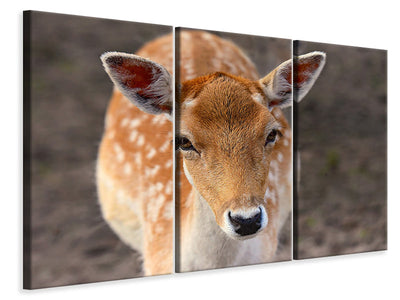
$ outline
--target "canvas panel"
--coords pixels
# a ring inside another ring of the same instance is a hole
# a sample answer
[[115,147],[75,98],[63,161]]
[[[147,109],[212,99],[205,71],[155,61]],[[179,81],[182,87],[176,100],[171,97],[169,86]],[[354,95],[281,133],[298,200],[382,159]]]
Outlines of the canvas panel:
[[[175,121],[176,177],[176,272],[183,272],[271,262],[291,259],[291,131],[290,127],[291,115],[290,107],[285,109],[285,115],[277,108],[268,108],[265,92],[258,81],[283,62],[291,59],[291,40],[211,31],[177,28],[176,33],[175,59],[176,81],[176,117]],[[274,128],[264,128],[265,124],[279,123],[283,119],[289,121],[280,129],[283,138],[278,142],[274,153]],[[276,182],[282,179],[282,186],[268,186],[268,182]],[[268,177],[267,170],[271,162],[274,170]],[[262,134],[256,138],[251,134],[260,130]],[[266,139],[269,134],[273,142],[267,145]],[[278,213],[281,205],[282,216]]]
[[[31,11],[24,13],[24,288],[39,288],[144,276],[142,252],[148,246],[137,246],[135,250],[127,237],[139,227],[138,219],[146,217],[142,211],[148,207],[130,200],[142,199],[157,182],[167,182],[172,187],[172,164],[162,176],[154,171],[160,163],[147,157],[154,152],[154,140],[167,145],[161,154],[163,164],[172,160],[172,123],[161,116],[151,116],[138,110],[115,89],[100,60],[100,55],[108,51],[135,53],[148,42],[172,32],[173,27]],[[172,214],[168,214],[169,234],[167,241],[153,240],[159,246],[158,250],[172,270]],[[109,144],[109,148],[104,150],[101,173],[97,165],[100,145]],[[168,68],[172,67],[172,36],[169,45]],[[172,207],[172,193],[165,194],[166,200]],[[157,203],[153,203],[152,213],[158,208]],[[143,134],[151,130],[151,138]],[[153,178],[144,177],[150,172]],[[151,53],[142,53],[151,58]],[[107,108],[110,113],[106,116]]]
[[[294,105],[295,151],[295,179],[296,183],[294,207],[294,257],[298,259],[387,249],[387,51],[383,50],[299,41],[294,41],[294,55],[298,56],[311,51],[322,51],[326,53],[326,64],[306,99]],[[300,68],[294,64],[294,78],[298,73]]]

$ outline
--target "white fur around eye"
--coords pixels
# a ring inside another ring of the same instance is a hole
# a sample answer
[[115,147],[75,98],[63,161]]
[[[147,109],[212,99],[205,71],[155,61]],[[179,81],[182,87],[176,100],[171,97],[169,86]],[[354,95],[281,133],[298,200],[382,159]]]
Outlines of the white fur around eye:
[[185,175],[191,185],[194,186],[192,177],[187,169],[185,162],[184,160],[183,163],[183,167]]

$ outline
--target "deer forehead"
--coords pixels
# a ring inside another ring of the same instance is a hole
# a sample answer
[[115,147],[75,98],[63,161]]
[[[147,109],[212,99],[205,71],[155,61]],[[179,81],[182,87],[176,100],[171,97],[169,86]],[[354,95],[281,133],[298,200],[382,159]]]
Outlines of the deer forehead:
[[214,137],[230,137],[231,139],[239,141],[244,138],[258,138],[264,136],[266,129],[278,123],[275,118],[265,106],[261,104],[265,97],[255,83],[239,78],[223,75],[201,85],[195,85],[197,91],[192,91],[184,100],[181,106],[181,128],[183,133],[188,133],[193,139],[202,139],[209,141]]

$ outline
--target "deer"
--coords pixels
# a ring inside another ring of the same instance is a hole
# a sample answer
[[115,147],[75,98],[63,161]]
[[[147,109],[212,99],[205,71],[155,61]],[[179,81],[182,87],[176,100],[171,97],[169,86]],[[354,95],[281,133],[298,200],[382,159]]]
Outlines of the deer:
[[[124,242],[142,253],[145,276],[173,272],[173,257],[172,141],[174,137],[176,156],[176,196],[177,213],[175,221],[179,228],[175,237],[177,243],[176,272],[183,272],[271,262],[277,250],[279,233],[291,212],[292,172],[291,129],[281,109],[292,105],[294,91],[300,101],[312,87],[324,66],[326,54],[317,51],[295,57],[297,75],[292,85],[292,58],[287,59],[264,77],[260,77],[255,66],[242,50],[232,42],[205,31],[183,30],[176,33],[180,41],[178,69],[179,80],[174,101],[171,53],[172,35],[162,37],[147,44],[135,54],[108,52],[101,57],[103,64],[115,87],[106,117],[105,131],[99,152],[97,167],[97,184],[103,217]],[[171,129],[174,116],[176,129],[174,135]],[[135,131],[128,127],[133,123]]]

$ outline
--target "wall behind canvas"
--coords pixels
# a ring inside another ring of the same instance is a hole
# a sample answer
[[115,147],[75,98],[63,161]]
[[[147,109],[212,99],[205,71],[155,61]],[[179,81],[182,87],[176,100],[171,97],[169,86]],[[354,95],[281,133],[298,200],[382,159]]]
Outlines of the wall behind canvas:
[[[259,296],[260,289],[223,289],[223,285],[264,285],[268,281],[268,295],[272,297],[282,296],[302,298],[316,298],[323,294],[328,299],[334,299],[345,294],[349,297],[361,297],[365,299],[388,298],[398,294],[397,279],[391,271],[399,266],[400,239],[396,228],[400,228],[400,219],[395,216],[399,208],[396,176],[400,158],[395,154],[400,144],[396,136],[400,126],[398,115],[399,103],[392,100],[397,91],[399,61],[394,57],[400,50],[399,40],[392,37],[393,29],[399,26],[395,2],[378,5],[366,5],[362,7],[363,13],[353,13],[360,10],[359,3],[346,1],[346,7],[332,3],[324,9],[310,1],[300,5],[293,0],[288,3],[274,2],[257,3],[257,9],[252,5],[229,5],[229,13],[224,14],[223,22],[216,16],[226,9],[226,2],[204,1],[204,6],[197,6],[195,15],[191,6],[180,8],[177,14],[164,13],[170,2],[158,1],[135,3],[135,11],[124,9],[112,9],[105,5],[94,5],[90,2],[81,2],[75,6],[68,2],[40,1],[33,4],[29,1],[11,2],[4,9],[2,34],[9,43],[4,49],[11,59],[5,61],[6,72],[1,73],[2,80],[9,88],[5,91],[4,98],[16,100],[6,103],[7,113],[0,120],[2,128],[9,128],[3,132],[3,140],[9,141],[10,147],[2,147],[1,164],[9,172],[2,172],[3,193],[10,201],[4,202],[4,209],[9,212],[1,217],[1,233],[8,246],[2,249],[3,257],[7,257],[3,265],[3,271],[0,275],[3,283],[3,294],[16,300],[27,296],[21,291],[22,249],[22,230],[21,171],[16,166],[22,167],[21,159],[22,139],[21,129],[22,95],[22,9],[36,9],[129,20],[134,15],[141,21],[168,24],[175,22],[185,26],[286,37],[294,35],[302,39],[389,49],[389,102],[389,228],[390,251],[383,253],[366,254],[347,257],[302,261],[241,269],[176,276],[175,280],[153,279],[147,280],[124,281],[28,293],[31,299],[65,299],[91,297],[106,299],[128,295],[162,297],[173,294],[175,299],[186,299],[188,294],[192,294],[194,299],[202,299],[212,291],[215,296]],[[145,10],[150,11],[155,5],[160,8],[149,14],[139,14]],[[112,1],[115,5],[123,8],[125,3],[121,1]],[[278,26],[265,26],[267,12],[269,24],[278,24]],[[298,15],[305,16],[298,27]],[[332,282],[341,287],[332,290]],[[158,285],[158,289],[152,289],[154,282]],[[210,11],[211,3],[215,9]],[[293,285],[288,288],[288,281]],[[205,22],[205,15],[209,16]],[[198,286],[208,287],[203,289]]]

